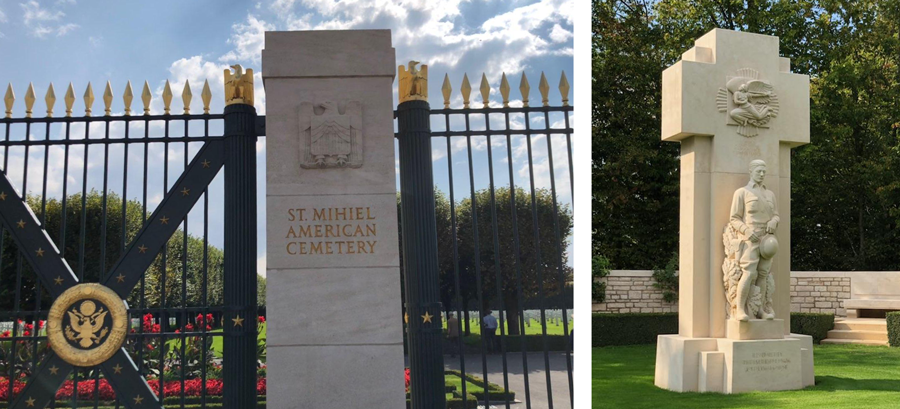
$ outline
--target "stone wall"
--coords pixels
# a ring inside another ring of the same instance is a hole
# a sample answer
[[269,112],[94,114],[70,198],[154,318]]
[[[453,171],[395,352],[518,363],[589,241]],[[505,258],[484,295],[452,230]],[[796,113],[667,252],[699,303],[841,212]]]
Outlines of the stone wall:
[[849,299],[851,295],[851,274],[842,272],[791,272],[791,312],[833,313],[837,316],[845,317],[847,314],[843,304],[844,300]]
[[[851,285],[853,277],[873,273],[871,272],[792,272],[790,282],[791,312],[800,312],[832,313],[844,318],[847,314],[843,302],[851,297]],[[662,300],[662,292],[653,287],[652,271],[640,270],[615,270],[602,280],[607,282],[606,302],[593,304],[592,308],[593,312],[614,313],[641,312],[677,312],[678,308],[677,303],[667,303]]]
[[612,271],[610,275],[602,280],[607,282],[606,303],[593,304],[593,311],[598,312],[618,313],[639,312],[677,312],[677,301],[673,303],[667,303],[663,300],[662,291],[653,287],[654,281],[652,277],[652,271],[630,270],[622,270],[620,271]]

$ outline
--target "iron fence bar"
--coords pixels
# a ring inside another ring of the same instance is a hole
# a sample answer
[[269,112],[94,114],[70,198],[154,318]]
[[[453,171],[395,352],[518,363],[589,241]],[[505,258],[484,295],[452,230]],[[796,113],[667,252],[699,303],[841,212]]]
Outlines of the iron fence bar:
[[[506,352],[506,321],[505,317],[506,306],[503,298],[504,292],[502,276],[501,275],[500,250],[495,191],[493,168],[493,149],[491,135],[486,135],[487,147],[487,155],[491,213],[492,234],[494,255],[495,275],[495,287],[497,299],[499,321],[501,361],[503,370],[503,375],[504,391],[509,391],[508,366]],[[484,114],[485,118],[486,131],[490,133],[490,122],[488,114]],[[509,395],[504,395],[506,408],[509,409],[510,405]]]
[[[520,247],[517,216],[518,207],[516,201],[516,187],[513,172],[513,162],[511,133],[508,132],[506,136],[507,142],[507,157],[510,188],[510,201],[511,223],[513,229],[513,233],[516,275],[516,285],[517,297],[519,301],[519,324],[520,342],[522,351],[523,371],[526,409],[531,409],[531,400],[527,353],[526,332],[524,308],[524,299],[522,287],[522,278],[520,260]],[[509,114],[505,113],[506,128],[509,129]]]
[[[454,281],[456,297],[457,313],[457,348],[460,358],[461,388],[463,397],[467,398],[467,382],[464,381],[466,377],[465,360],[466,353],[463,342],[465,333],[463,329],[463,321],[468,314],[468,310],[463,316],[463,306],[459,273],[459,257],[457,237],[458,230],[457,226],[453,178],[451,141],[450,137],[446,137],[447,159],[449,183],[449,193],[451,224],[451,231],[453,255]],[[445,115],[445,123],[446,129],[449,129],[449,117]],[[449,330],[449,318],[448,320],[448,332]]]
[[[484,305],[483,289],[480,264],[479,237],[477,207],[477,198],[475,193],[474,174],[471,141],[471,135],[466,135],[469,175],[472,223],[473,229],[473,240],[475,260],[473,260],[476,278],[476,292],[478,300],[478,319],[481,344],[482,374],[486,386],[488,383],[488,378],[486,350],[486,337],[483,322],[485,303]],[[489,404],[489,394],[484,393],[484,404],[487,408]],[[466,114],[465,119],[466,129],[469,130],[469,116]]]
[[[96,138],[91,140],[77,139],[70,139],[67,141],[61,141],[53,140],[47,141],[43,140],[19,141],[0,142],[0,145],[15,146],[48,146],[69,145],[74,146],[83,145],[87,146],[92,145],[121,144],[129,145],[130,144],[143,144],[148,142],[137,139],[104,139]],[[149,137],[148,141],[152,143],[168,143],[191,142],[198,142],[222,140],[223,136],[192,136],[172,137],[160,136],[158,137]]]
[[[160,351],[158,383],[158,395],[160,402],[166,398],[164,385],[165,373],[165,361],[164,356],[167,352],[165,346],[167,342],[167,338],[165,335],[168,329],[168,317],[166,312],[167,302],[167,298],[168,256],[168,246],[171,236],[167,234],[163,240],[160,258],[161,260],[160,293],[159,311],[160,329],[159,335],[161,351]],[[169,142],[164,142],[163,147],[164,151],[163,156],[163,195],[170,191],[168,182],[169,164]],[[163,121],[164,127],[164,136],[169,139],[169,119]],[[153,212],[158,214],[162,204],[157,204],[157,209]]]

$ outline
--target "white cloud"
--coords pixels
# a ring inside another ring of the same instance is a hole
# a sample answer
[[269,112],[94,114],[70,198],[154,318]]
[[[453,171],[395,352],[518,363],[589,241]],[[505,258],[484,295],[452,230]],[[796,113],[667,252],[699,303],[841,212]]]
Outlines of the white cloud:
[[57,21],[61,19],[65,14],[60,11],[52,11],[42,8],[38,2],[34,0],[31,0],[26,3],[22,3],[20,4],[24,12],[23,17],[25,25],[30,25],[32,22]]
[[550,37],[553,42],[559,43],[563,42],[567,40],[573,36],[572,32],[563,28],[558,24],[554,24],[553,28],[550,33]]
[[8,21],[6,16],[2,9],[0,9],[0,23],[4,23]]
[[232,26],[233,33],[228,43],[233,44],[235,48],[218,59],[219,61],[231,63],[236,62],[251,62],[259,66],[261,59],[261,51],[264,45],[264,35],[265,31],[271,31],[276,29],[275,26],[251,15],[247,17],[247,24],[237,23]]
[[43,8],[36,0],[31,0],[20,4],[23,10],[23,21],[26,27],[31,28],[31,35],[41,39],[45,38],[50,34],[56,34],[56,36],[63,36],[80,27],[78,24],[70,23],[64,23],[60,21],[65,15],[62,11]]

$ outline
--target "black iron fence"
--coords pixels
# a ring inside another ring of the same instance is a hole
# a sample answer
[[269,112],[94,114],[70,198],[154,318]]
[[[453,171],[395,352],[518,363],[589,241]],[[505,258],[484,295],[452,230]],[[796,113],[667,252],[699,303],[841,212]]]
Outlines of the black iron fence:
[[[482,76],[480,108],[470,107],[471,86],[465,76],[461,89],[463,108],[450,108],[451,87],[448,78],[443,79],[444,109],[430,109],[424,101],[402,102],[396,114],[399,125],[401,201],[416,200],[428,195],[431,186],[406,184],[403,180],[423,171],[434,175],[434,216],[437,239],[437,272],[430,277],[410,277],[422,271],[404,273],[411,376],[411,396],[413,407],[440,407],[445,397],[433,394],[416,402],[416,385],[430,385],[435,375],[417,376],[417,370],[433,374],[435,361],[422,355],[443,355],[446,376],[461,378],[455,392],[464,399],[474,397],[480,405],[510,408],[516,402],[527,408],[573,407],[571,320],[573,272],[568,258],[572,229],[572,107],[568,105],[569,85],[564,73],[560,80],[561,106],[549,106],[549,87],[542,73],[539,88],[542,98],[540,106],[529,106],[529,84],[524,74],[520,83],[521,99],[510,106],[508,82],[504,74],[499,88],[503,106],[489,106],[490,86]],[[441,310],[443,346],[434,348],[433,336],[417,317],[436,303]],[[422,126],[430,127],[427,144],[410,145],[409,139],[422,139]],[[402,224],[415,220],[403,202]],[[416,232],[403,226],[402,233]],[[416,269],[404,260],[404,268]],[[403,258],[411,255],[404,246]],[[413,287],[431,286],[425,290]]]
[[[15,191],[0,192],[0,201],[17,200],[28,207],[49,242],[38,248],[37,258],[58,257],[71,274],[45,271],[32,255],[36,244],[21,237],[9,210],[3,209],[0,239],[0,313],[0,338],[0,397],[11,407],[133,408],[138,407],[256,407],[258,387],[264,389],[265,382],[257,383],[257,371],[264,377],[264,365],[258,368],[257,330],[266,324],[257,321],[256,288],[256,271],[255,144],[263,125],[251,105],[227,105],[223,114],[209,114],[208,83],[203,94],[205,114],[190,114],[190,96],[184,98],[184,114],[170,115],[171,91],[167,82],[163,98],[164,115],[150,115],[150,91],[145,82],[144,115],[131,115],[131,83],[125,92],[125,115],[111,114],[112,91],[107,87],[104,116],[91,116],[93,97],[90,85],[85,95],[85,116],[71,117],[74,95],[71,85],[66,100],[66,116],[53,117],[53,102],[48,91],[46,118],[33,118],[34,90],[30,89],[25,99],[26,117],[11,118],[11,101],[7,98],[7,117],[2,119],[3,178]],[[60,286],[78,283],[101,283],[117,292],[127,302],[129,327],[121,352],[105,363],[77,368],[60,359],[48,343],[46,318]]]

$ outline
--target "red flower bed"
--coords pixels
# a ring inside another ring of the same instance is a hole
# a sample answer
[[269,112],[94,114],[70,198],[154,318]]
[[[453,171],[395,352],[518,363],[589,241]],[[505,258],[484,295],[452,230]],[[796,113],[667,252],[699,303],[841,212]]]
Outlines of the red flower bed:
[[[77,399],[94,399],[95,395],[94,380],[83,380],[78,383]],[[203,391],[203,383],[201,379],[185,379],[184,388],[185,396],[201,396]],[[206,384],[206,396],[222,396],[223,382],[218,379],[207,379]],[[115,393],[106,379],[100,379],[99,384],[99,396],[101,400],[116,400]],[[182,396],[181,381],[165,381],[163,391],[165,396]],[[67,380],[57,392],[56,400],[70,399],[74,392],[74,382]],[[8,400],[9,383],[7,378],[0,376],[0,400]],[[266,395],[266,378],[259,378],[257,384],[257,395]],[[21,381],[16,381],[13,387],[14,395],[18,395],[26,384]],[[158,392],[159,388],[159,380],[149,380],[148,383],[153,391]]]

